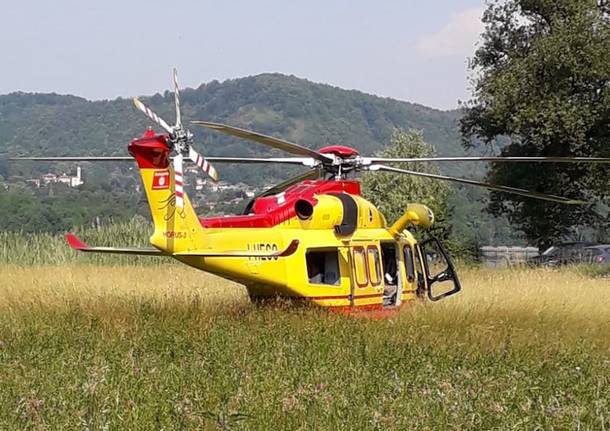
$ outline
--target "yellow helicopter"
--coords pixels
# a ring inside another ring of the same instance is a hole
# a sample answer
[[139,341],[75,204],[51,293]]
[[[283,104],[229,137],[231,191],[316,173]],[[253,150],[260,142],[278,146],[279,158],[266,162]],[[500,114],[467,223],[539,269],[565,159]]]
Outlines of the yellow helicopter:
[[[112,253],[171,257],[185,264],[243,284],[253,301],[282,297],[302,300],[321,306],[336,309],[373,309],[395,308],[408,301],[425,296],[434,301],[458,293],[461,287],[454,265],[438,239],[432,237],[419,243],[407,227],[429,228],[434,222],[434,215],[426,206],[414,203],[407,206],[402,216],[389,227],[383,214],[361,195],[359,183],[353,174],[364,171],[406,174],[483,187],[488,189],[566,204],[585,204],[582,201],[466,179],[396,168],[392,164],[435,161],[534,162],[570,163],[575,162],[610,163],[610,158],[542,157],[479,157],[383,158],[362,156],[353,148],[336,145],[315,150],[273,137],[226,125],[194,120],[193,124],[285,151],[294,156],[281,158],[203,157],[193,147],[193,135],[182,124],[177,73],[173,70],[176,122],[172,127],[135,97],[134,105],[165,131],[159,135],[150,129],[128,145],[129,157],[15,157],[10,160],[66,161],[108,161],[135,160],[138,166],[154,223],[154,232],[150,238],[151,248],[120,248],[89,246],[72,234],[67,234],[67,241],[72,248],[85,252]],[[278,163],[305,166],[309,170],[256,196],[240,215],[199,218],[184,191],[183,163],[185,159],[197,165],[213,180],[218,180],[218,172],[211,163]]]

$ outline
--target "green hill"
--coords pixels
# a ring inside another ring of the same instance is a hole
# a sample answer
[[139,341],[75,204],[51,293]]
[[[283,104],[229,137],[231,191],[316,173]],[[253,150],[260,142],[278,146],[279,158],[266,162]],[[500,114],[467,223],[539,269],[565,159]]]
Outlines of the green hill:
[[[355,147],[364,154],[371,154],[383,147],[396,127],[423,129],[427,140],[437,148],[439,154],[450,155],[462,153],[457,132],[458,113],[454,111],[444,112],[419,105],[342,89],[280,74],[265,74],[256,76],[205,84],[196,89],[185,89],[182,93],[183,116],[187,119],[205,119],[247,128],[291,140],[315,149],[330,144],[343,144]],[[9,154],[55,155],[84,154],[92,155],[123,154],[127,143],[150,125],[147,119],[133,108],[130,100],[121,98],[110,101],[88,101],[79,97],[50,94],[35,94],[14,93],[0,96],[0,153]],[[205,155],[255,155],[270,154],[263,146],[221,136],[191,127],[201,143],[199,147]],[[167,92],[142,99],[170,123],[173,119],[173,94]]]
[[[225,123],[279,137],[313,148],[336,144],[350,145],[366,155],[372,155],[385,146],[395,128],[422,129],[427,142],[433,145],[439,155],[464,155],[458,135],[459,111],[440,111],[420,105],[343,89],[281,74],[263,74],[222,82],[214,81],[193,89],[185,89],[180,93],[184,120],[198,119]],[[0,96],[0,157],[8,155],[127,155],[126,147],[130,140],[140,135],[151,124],[132,104],[131,99],[92,101],[69,95],[12,93]],[[63,229],[73,224],[86,223],[95,216],[119,218],[133,214],[133,208],[122,209],[122,205],[136,195],[135,186],[138,182],[130,164],[83,164],[88,199],[94,202],[97,192],[113,193],[110,198],[101,199],[93,212],[80,209],[77,216],[71,217],[48,208],[39,208],[33,230]],[[198,148],[206,156],[242,156],[286,155],[258,144],[232,138],[193,126]],[[241,181],[255,185],[291,176],[295,169],[283,166],[256,166],[220,165],[219,170],[223,179],[236,183]],[[7,209],[9,202],[22,201],[28,213],[35,211],[43,194],[43,203],[60,208],[67,202],[79,199],[77,191],[56,189],[52,198],[44,191],[25,192],[21,186],[19,199],[0,196],[0,206],[4,205],[3,213],[9,218],[14,211]],[[0,161],[0,176],[11,184],[24,183],[28,178],[50,171],[70,171],[75,166],[66,164],[8,164]],[[170,123],[174,120],[173,93],[167,92],[141,99]],[[445,165],[440,168],[450,174],[471,176],[483,173],[483,166]],[[471,219],[473,210],[479,218],[481,205],[470,201],[468,211],[464,210],[464,199],[454,198],[458,213]],[[13,223],[0,222],[0,228],[11,229],[22,225],[21,218],[14,217]],[[145,207],[139,198],[139,212],[146,213]],[[119,211],[112,202],[122,203]],[[485,194],[476,194],[479,201]]]

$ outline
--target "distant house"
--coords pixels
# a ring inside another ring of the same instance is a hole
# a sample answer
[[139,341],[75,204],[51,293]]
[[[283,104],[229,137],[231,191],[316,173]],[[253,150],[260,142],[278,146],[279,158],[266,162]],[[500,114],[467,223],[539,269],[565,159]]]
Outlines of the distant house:
[[51,183],[56,183],[57,181],[57,175],[52,173],[46,173],[48,174],[44,174],[41,178],[44,185],[47,185]]
[[70,186],[70,185],[72,181],[71,177],[65,174],[63,174],[58,177],[57,176],[56,182],[66,184]]
[[40,187],[41,183],[47,185],[53,183],[62,183],[74,188],[84,184],[81,173],[81,167],[77,167],[77,171],[76,176],[71,176],[64,173],[64,174],[57,176],[56,174],[50,173],[45,174],[39,179],[31,179],[27,181],[36,184],[37,181],[37,187]]

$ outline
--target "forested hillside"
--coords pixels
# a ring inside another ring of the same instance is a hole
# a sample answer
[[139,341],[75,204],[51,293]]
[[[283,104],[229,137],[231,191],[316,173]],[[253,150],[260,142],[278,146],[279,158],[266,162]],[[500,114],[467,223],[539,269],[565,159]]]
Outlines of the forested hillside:
[[[365,154],[374,154],[387,145],[394,128],[423,130],[425,140],[434,146],[438,155],[463,155],[458,133],[459,112],[455,111],[444,112],[419,105],[342,89],[280,74],[263,74],[256,76],[204,84],[196,89],[185,89],[181,94],[183,117],[188,120],[198,119],[226,123],[280,137],[314,148],[335,144],[350,145]],[[0,157],[8,155],[125,155],[127,143],[151,125],[146,118],[133,107],[131,100],[121,98],[109,101],[89,101],[80,97],[51,94],[12,93],[0,97]],[[264,146],[219,135],[193,126],[198,149],[206,156],[250,156],[271,154]],[[84,164],[85,189],[92,193],[125,188],[134,193],[135,181],[130,164],[97,166]],[[282,166],[237,166],[223,165],[218,167],[222,178],[231,182],[243,182],[255,185],[289,176],[294,172]],[[66,164],[0,163],[0,175],[8,184],[23,183],[30,177],[47,172],[68,171],[74,167]],[[168,91],[141,99],[170,123],[174,118],[173,94]],[[444,166],[440,169],[452,173],[472,175],[473,166]],[[85,221],[94,214],[85,211],[61,224],[60,230],[74,223]],[[69,196],[73,201],[75,193],[55,193],[56,196]],[[123,213],[115,209],[112,213],[115,218]],[[56,221],[47,221],[43,226],[54,225]],[[49,194],[33,190],[32,195]],[[0,201],[8,202],[8,196],[0,197]],[[31,202],[37,201],[38,196],[32,196]],[[481,166],[475,172],[482,173]]]
[[[383,147],[396,127],[423,129],[426,140],[442,154],[462,154],[457,127],[458,112],[444,112],[405,102],[372,96],[356,91],[348,91],[294,77],[277,74],[265,74],[256,76],[226,81],[222,83],[215,81],[182,92],[183,115],[188,119],[204,119],[248,128],[297,142],[315,149],[330,144],[343,144],[355,147],[363,153],[371,154]],[[91,101],[76,97],[51,94],[30,94],[14,93],[0,97],[0,151],[5,154],[102,155],[125,153],[126,144],[151,124],[134,109],[131,100]],[[239,155],[268,154],[267,148],[258,145],[220,136],[192,127],[193,131],[200,140],[200,149],[207,155]],[[167,92],[141,99],[169,121],[173,120],[173,95]],[[235,180],[260,178],[260,174],[240,169],[228,177]]]

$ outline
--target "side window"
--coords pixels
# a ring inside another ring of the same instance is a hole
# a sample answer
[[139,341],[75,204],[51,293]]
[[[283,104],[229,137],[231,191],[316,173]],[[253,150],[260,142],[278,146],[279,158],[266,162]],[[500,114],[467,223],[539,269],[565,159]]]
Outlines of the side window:
[[379,252],[377,246],[370,246],[367,248],[368,258],[368,272],[370,279],[370,281],[373,286],[377,286],[381,284],[381,269],[380,265]]
[[415,253],[414,257],[416,274],[417,274],[417,292],[418,296],[423,295],[426,289],[425,273],[422,265],[420,255],[420,248],[417,244],[415,247]]
[[306,260],[308,279],[310,284],[340,285],[340,278],[338,258],[338,252],[335,248],[331,250],[308,250],[306,254]]
[[355,273],[356,284],[360,287],[364,287],[368,285],[367,265],[366,258],[365,249],[360,246],[353,248],[354,273]]
[[419,280],[423,280],[424,276],[424,271],[422,267],[420,255],[419,247],[416,247],[415,258],[415,268],[417,272],[418,278]]
[[415,280],[415,271],[414,264],[413,255],[411,247],[407,245],[403,248],[404,252],[404,259],[407,277],[408,282],[411,283]]

